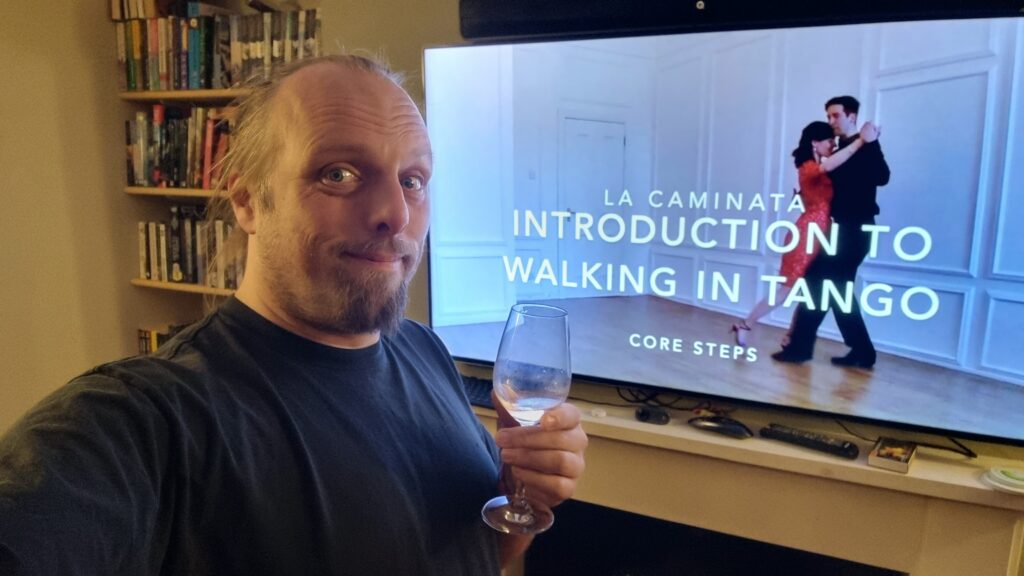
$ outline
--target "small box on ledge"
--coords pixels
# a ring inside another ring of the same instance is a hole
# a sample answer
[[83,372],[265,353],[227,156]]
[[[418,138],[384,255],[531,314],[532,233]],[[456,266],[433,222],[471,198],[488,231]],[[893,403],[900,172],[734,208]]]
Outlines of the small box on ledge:
[[868,457],[868,464],[877,467],[901,473],[907,473],[912,461],[916,454],[917,445],[912,442],[883,437],[880,437]]

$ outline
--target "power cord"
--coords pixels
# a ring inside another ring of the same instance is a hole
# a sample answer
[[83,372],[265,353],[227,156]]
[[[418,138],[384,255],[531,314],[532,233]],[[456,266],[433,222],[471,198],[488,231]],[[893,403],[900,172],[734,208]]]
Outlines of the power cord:
[[[913,441],[914,444],[925,447],[952,452],[966,457],[970,459],[977,458],[978,454],[953,437],[946,437],[949,441],[956,445],[956,448],[952,447],[923,442]],[[874,443],[878,441],[880,437],[870,438],[854,432],[841,421],[837,419],[834,421],[849,434],[863,440]]]

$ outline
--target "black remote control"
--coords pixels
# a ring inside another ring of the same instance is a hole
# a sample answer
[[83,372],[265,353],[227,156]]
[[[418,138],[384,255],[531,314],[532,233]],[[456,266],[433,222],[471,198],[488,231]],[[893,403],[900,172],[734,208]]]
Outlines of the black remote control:
[[851,442],[833,437],[812,432],[796,429],[778,424],[770,424],[759,431],[762,437],[774,439],[827,453],[847,459],[855,459],[859,454],[859,449],[857,445]]

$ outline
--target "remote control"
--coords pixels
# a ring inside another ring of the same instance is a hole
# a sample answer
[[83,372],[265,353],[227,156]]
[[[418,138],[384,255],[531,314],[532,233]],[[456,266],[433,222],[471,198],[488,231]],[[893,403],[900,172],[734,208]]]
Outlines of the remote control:
[[774,439],[827,453],[847,459],[855,459],[859,454],[859,449],[857,445],[851,442],[833,437],[812,432],[796,429],[778,424],[770,424],[759,431],[762,437]]

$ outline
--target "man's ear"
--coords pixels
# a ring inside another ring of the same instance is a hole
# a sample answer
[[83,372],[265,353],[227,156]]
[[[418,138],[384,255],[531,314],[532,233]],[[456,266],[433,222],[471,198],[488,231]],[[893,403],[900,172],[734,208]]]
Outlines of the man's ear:
[[254,234],[256,226],[255,201],[247,186],[240,185],[239,176],[235,174],[229,178],[228,187],[228,196],[238,225],[248,234]]

